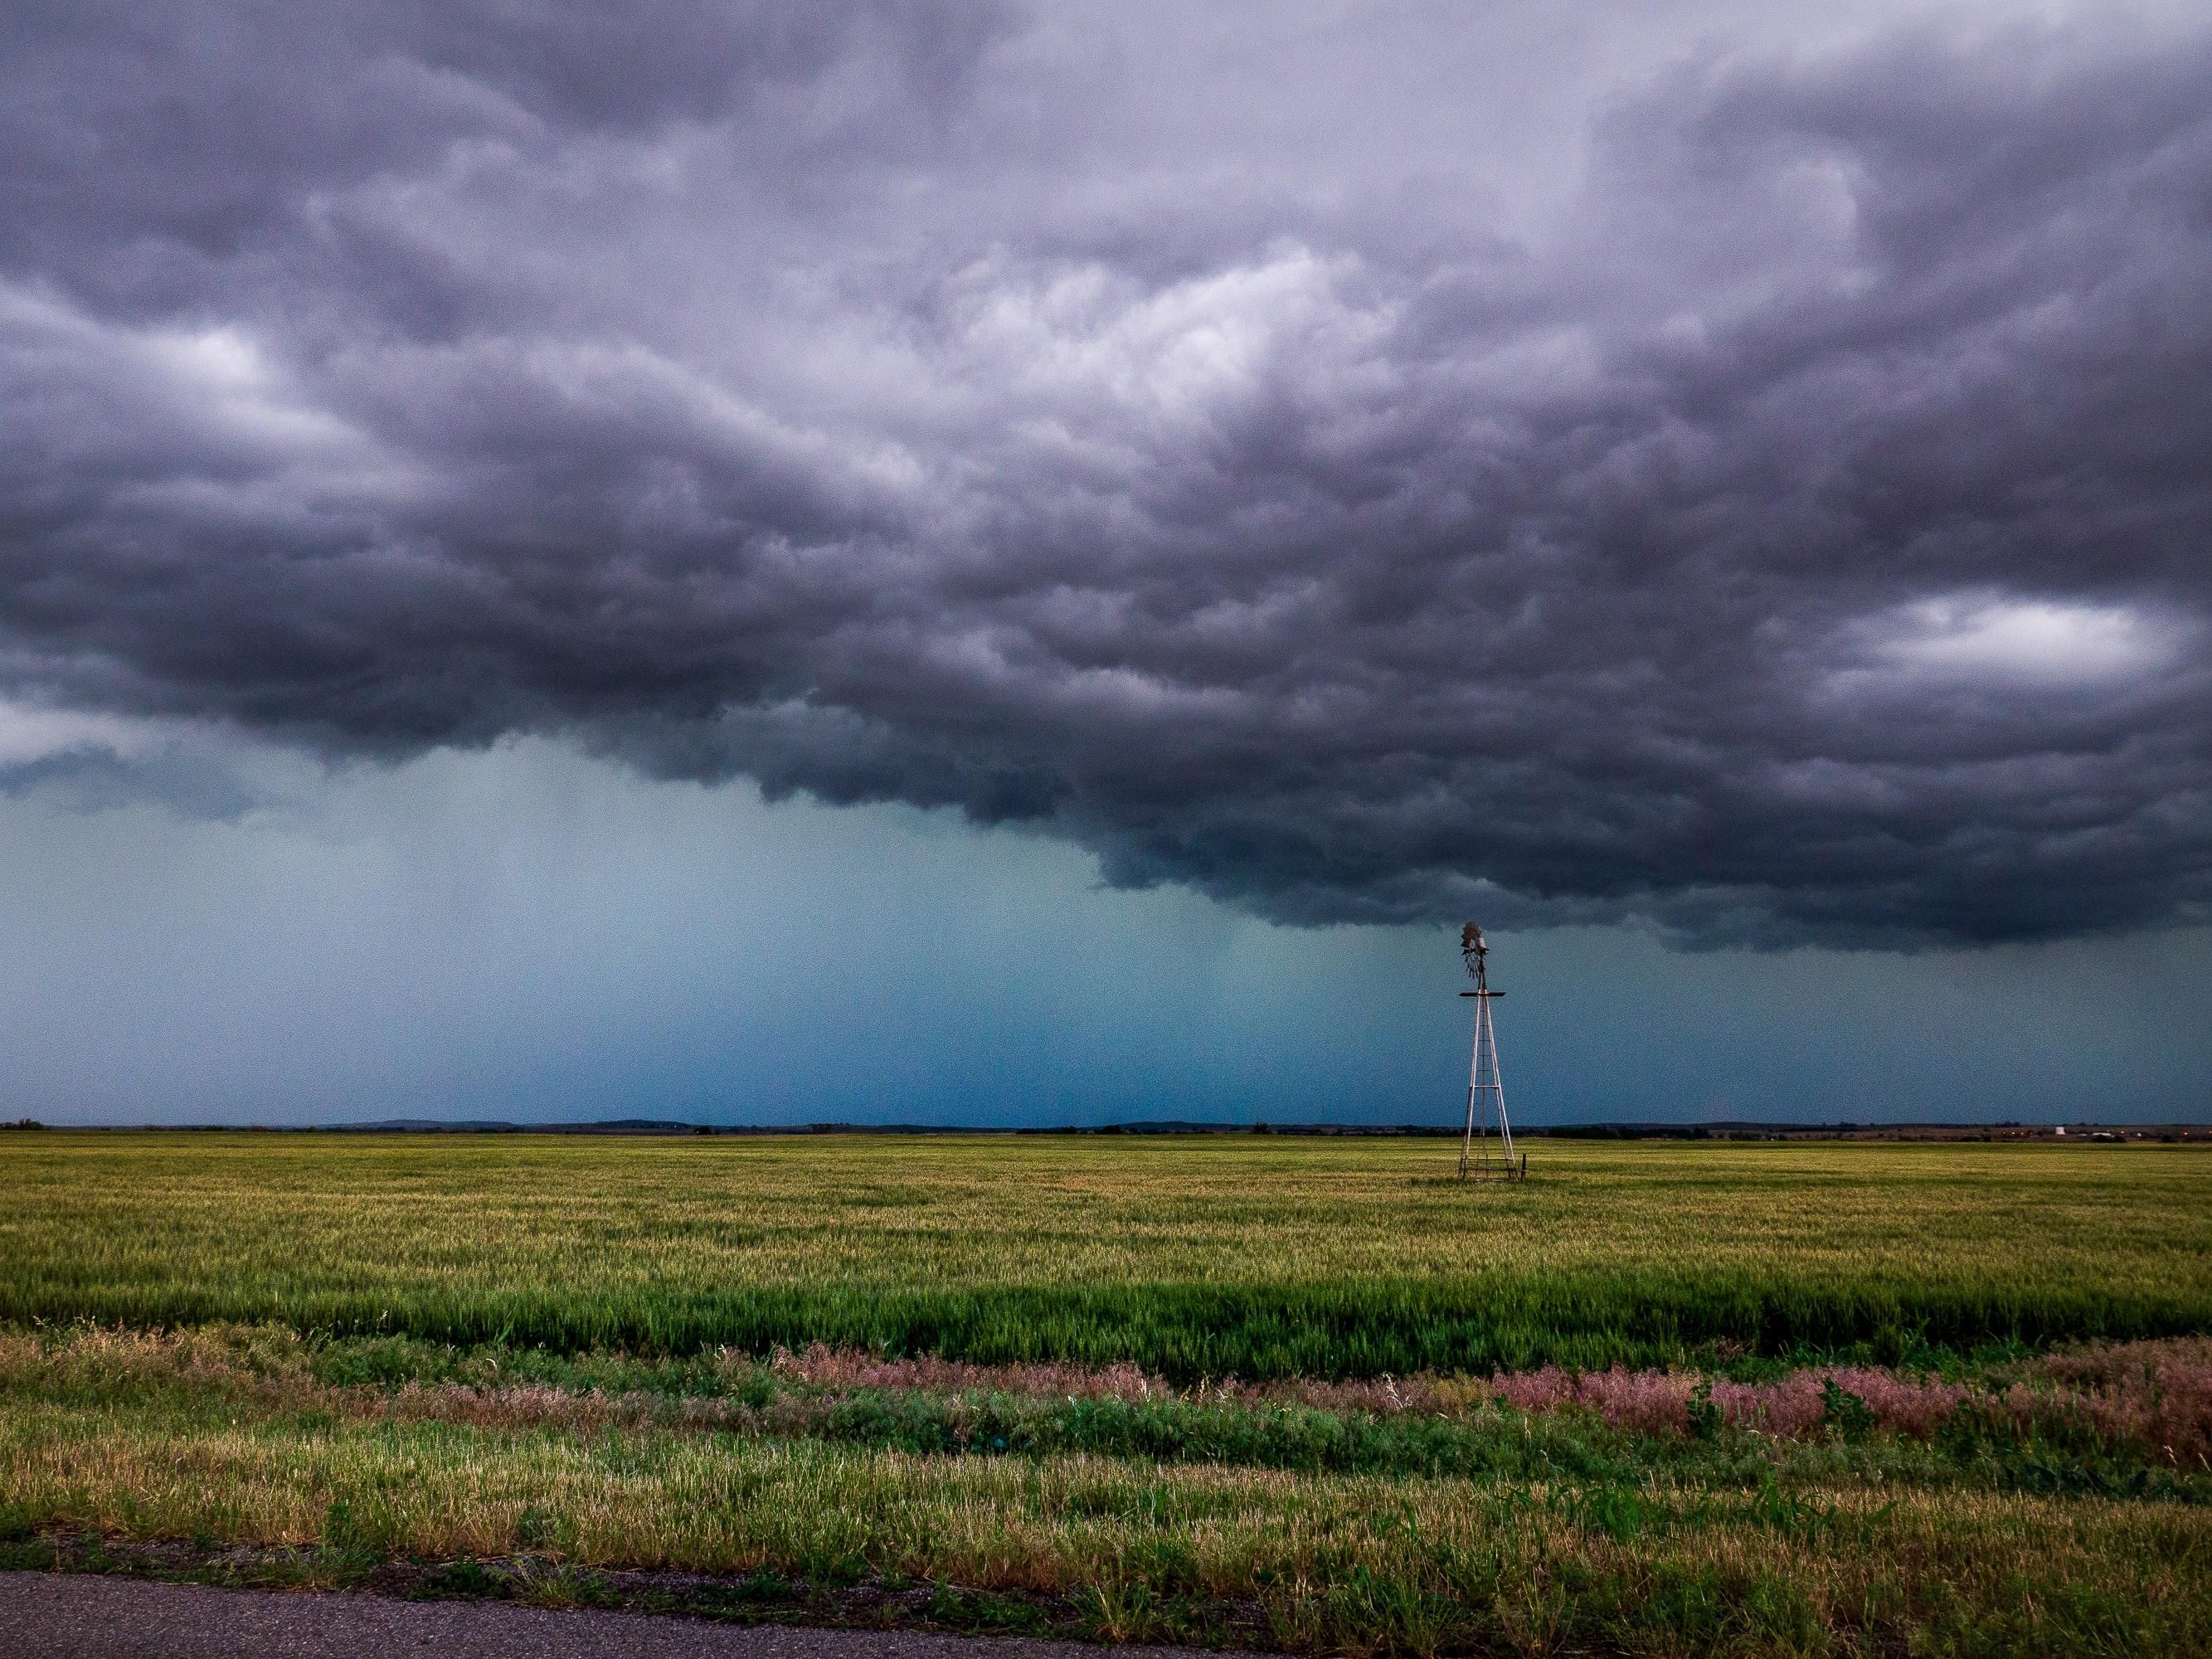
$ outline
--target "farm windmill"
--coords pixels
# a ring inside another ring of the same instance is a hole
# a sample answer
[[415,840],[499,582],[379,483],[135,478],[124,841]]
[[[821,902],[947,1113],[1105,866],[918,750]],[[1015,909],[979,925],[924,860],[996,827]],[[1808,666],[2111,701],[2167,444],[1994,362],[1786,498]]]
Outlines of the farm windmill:
[[[1486,979],[1487,945],[1479,925],[1469,920],[1462,929],[1461,945],[1463,963],[1476,988],[1459,994],[1475,1001],[1475,1020],[1460,1173],[1462,1180],[1522,1180],[1526,1175],[1525,1154],[1516,1161],[1504,1102],[1490,1003],[1504,993],[1489,988]],[[1499,1150],[1491,1150],[1493,1119]]]

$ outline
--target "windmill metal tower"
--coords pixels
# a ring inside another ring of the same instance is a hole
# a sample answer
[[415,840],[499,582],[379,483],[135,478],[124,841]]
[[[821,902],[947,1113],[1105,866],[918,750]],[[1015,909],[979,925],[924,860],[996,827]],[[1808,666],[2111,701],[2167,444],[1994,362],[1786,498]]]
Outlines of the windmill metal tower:
[[[1462,1179],[1519,1181],[1526,1177],[1526,1155],[1516,1157],[1505,1106],[1490,1004],[1504,993],[1489,988],[1486,980],[1487,946],[1480,927],[1471,921],[1463,927],[1461,947],[1465,967],[1476,988],[1459,994],[1475,1001],[1475,1021],[1460,1174]],[[1493,1121],[1499,1150],[1492,1151]]]

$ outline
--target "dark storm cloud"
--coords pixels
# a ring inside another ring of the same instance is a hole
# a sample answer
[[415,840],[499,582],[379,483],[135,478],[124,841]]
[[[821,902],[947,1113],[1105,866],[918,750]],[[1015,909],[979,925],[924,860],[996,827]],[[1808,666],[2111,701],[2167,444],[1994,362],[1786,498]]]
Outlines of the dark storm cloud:
[[1684,940],[1895,944],[2035,937],[2203,917],[2212,907],[2212,33],[1890,30],[1845,46],[1688,51],[1522,111],[1512,65],[1479,76],[1510,18],[1174,36],[1167,17],[945,6],[693,7],[653,12],[489,8],[47,9],[10,22],[0,146],[0,661],[19,700],[237,725],[335,753],[386,756],[554,731],[662,775],[957,807],[1079,838],[1118,884],[1177,881],[1287,921],[1649,918]]

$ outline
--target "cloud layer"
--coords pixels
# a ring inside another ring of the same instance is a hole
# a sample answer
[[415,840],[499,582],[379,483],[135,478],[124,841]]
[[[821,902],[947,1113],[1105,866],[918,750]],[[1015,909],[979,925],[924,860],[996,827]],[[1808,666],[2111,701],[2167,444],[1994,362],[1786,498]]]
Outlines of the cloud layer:
[[553,732],[661,775],[958,808],[1079,840],[1116,884],[1174,881],[1290,921],[1648,919],[1682,941],[1898,945],[2062,936],[2212,915],[2212,29],[1880,24],[1830,40],[1638,41],[1634,16],[1571,40],[1542,11],[1196,24],[1143,11],[886,4],[664,4],[516,22],[514,8],[52,7],[12,26],[0,92],[0,694],[52,709],[224,724],[333,754],[383,757]]

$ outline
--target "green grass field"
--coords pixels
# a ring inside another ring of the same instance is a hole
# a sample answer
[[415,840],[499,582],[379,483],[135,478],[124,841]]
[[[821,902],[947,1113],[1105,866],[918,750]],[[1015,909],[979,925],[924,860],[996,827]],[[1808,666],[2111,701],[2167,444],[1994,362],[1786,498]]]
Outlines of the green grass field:
[[1536,1143],[1537,1179],[1521,1188],[1462,1190],[1443,1143],[1249,1137],[678,1139],[44,1133],[0,1148],[0,1320],[98,1319],[136,1325],[272,1320],[307,1331],[673,1352],[823,1341],[990,1359],[1130,1360],[1180,1379],[1668,1363],[1717,1343],[1765,1352],[1858,1347],[1888,1359],[1915,1349],[2212,1330],[2212,1161],[2193,1147]]
[[791,1618],[1226,1644],[1304,1652],[2194,1654],[2212,1644],[2212,1154],[2184,1146],[1534,1143],[1526,1188],[1460,1188],[1444,1143],[1264,1138],[624,1139],[40,1133],[0,1139],[0,1565],[70,1565]]

